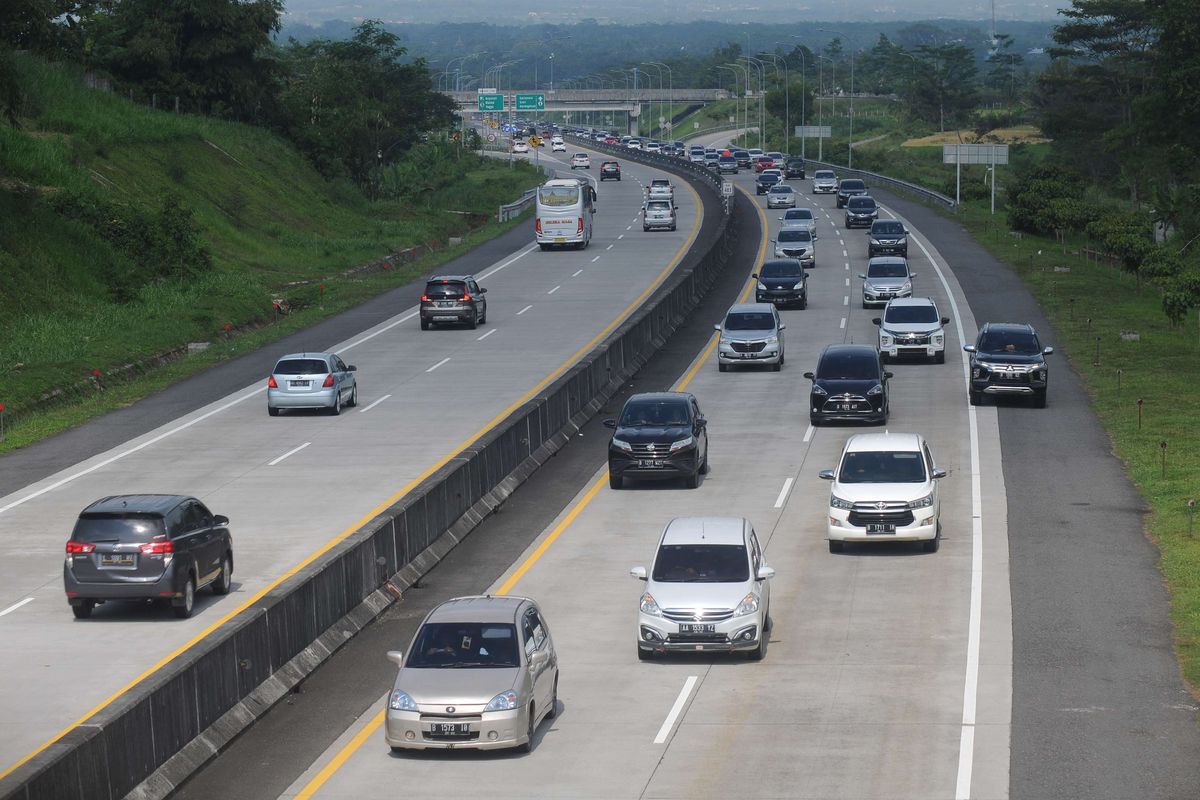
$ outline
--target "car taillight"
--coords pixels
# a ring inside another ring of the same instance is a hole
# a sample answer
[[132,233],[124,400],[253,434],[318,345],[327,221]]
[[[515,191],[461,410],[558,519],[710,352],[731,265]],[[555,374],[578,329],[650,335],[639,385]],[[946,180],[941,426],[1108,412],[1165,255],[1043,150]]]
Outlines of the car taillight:
[[421,303],[422,302],[430,302],[430,300],[426,294],[422,294],[420,298]]
[[169,541],[163,541],[161,542],[153,542],[142,544],[139,549],[142,554],[147,555],[156,555],[173,553],[174,549],[173,542]]
[[470,296],[469,291],[465,290],[463,295],[462,298],[463,301],[471,301],[472,299],[471,294]]
[[334,377],[332,373],[329,373],[322,384],[324,388],[329,388],[334,386]]
[[270,375],[268,381],[268,388],[276,389],[279,388],[278,384],[273,375]]
[[540,218],[535,220],[535,234],[542,234],[542,226]]
[[584,222],[582,216],[577,219],[577,234],[583,235],[584,227]]
[[86,554],[94,552],[95,548],[94,544],[85,543],[74,541],[68,541],[66,544],[66,554]]

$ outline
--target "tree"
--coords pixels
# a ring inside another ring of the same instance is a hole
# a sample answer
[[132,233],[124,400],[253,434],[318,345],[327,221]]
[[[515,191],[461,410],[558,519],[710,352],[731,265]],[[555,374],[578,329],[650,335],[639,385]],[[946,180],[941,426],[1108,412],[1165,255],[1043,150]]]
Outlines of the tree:
[[964,124],[977,103],[977,68],[971,51],[962,44],[950,44],[933,47],[922,45],[914,52],[921,66],[910,79],[910,110],[917,118],[938,124],[943,132],[948,118],[952,124]]
[[1024,55],[1013,51],[1013,36],[1006,34],[997,34],[994,49],[990,52],[987,61],[990,66],[985,82],[1000,95],[1009,106],[1016,102],[1017,92],[1016,79],[1018,68],[1024,61]]

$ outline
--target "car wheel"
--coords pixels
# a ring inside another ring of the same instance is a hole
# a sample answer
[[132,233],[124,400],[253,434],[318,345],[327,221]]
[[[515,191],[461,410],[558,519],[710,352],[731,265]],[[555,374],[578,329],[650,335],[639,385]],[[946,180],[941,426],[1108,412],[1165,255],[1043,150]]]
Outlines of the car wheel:
[[232,584],[232,563],[229,555],[227,553],[221,560],[220,572],[212,584],[212,591],[214,595],[226,595],[230,592]]
[[698,468],[696,471],[686,477],[685,478],[685,486],[689,489],[696,489],[699,485],[699,479],[700,473]]
[[357,385],[355,385],[352,390],[351,397],[347,405],[350,407],[356,407],[358,404],[357,389]]
[[639,661],[648,661],[654,659],[654,651],[649,649],[645,649],[639,646],[637,648],[637,656]]
[[477,329],[479,322],[479,317],[477,311],[472,314],[470,321],[469,320],[468,324],[469,329],[473,330]]
[[183,596],[177,604],[173,604],[173,610],[174,614],[177,618],[184,619],[191,617],[194,610],[195,598],[195,578],[189,575],[184,587]]
[[75,605],[71,606],[75,619],[89,619],[95,607],[95,602],[91,600],[84,600]]
[[545,243],[539,243],[539,248],[543,251],[545,251],[549,249],[549,245]]
[[546,719],[554,719],[557,715],[558,688],[559,677],[557,673],[554,680],[552,695],[550,702],[550,707],[546,714]]
[[932,540],[926,540],[921,543],[923,552],[928,553],[935,553],[939,550],[940,542],[940,535],[936,535]]
[[1036,393],[1035,392],[1033,404],[1035,408],[1044,409],[1047,405],[1047,390],[1043,390]]
[[940,351],[935,354],[935,363],[940,364],[945,364],[945,351]]
[[272,406],[268,406],[267,408],[269,416],[273,417],[277,417],[280,413],[280,409]]
[[751,661],[760,661],[765,657],[768,645],[769,636],[765,628],[760,633],[759,645],[754,649],[747,652],[747,659]]
[[869,308],[869,306],[868,302],[864,299],[862,302],[862,308],[865,309]]
[[806,296],[801,299],[799,306],[799,310],[806,310],[807,306],[807,300]]
[[421,330],[426,331],[430,329],[430,322],[423,318],[420,321],[420,326]]
[[529,706],[529,717],[527,733],[527,741],[520,746],[521,752],[530,753],[533,751],[533,740],[536,727],[536,706],[531,702]]
[[982,398],[981,393],[973,390],[969,390],[969,403],[973,406],[977,406],[981,404]]
[[780,372],[783,366],[782,361],[776,363],[771,365],[772,371],[776,372]]
[[647,232],[650,230],[648,226],[644,225],[643,227],[643,231],[646,232]]
[[335,392],[334,402],[330,410],[330,414],[334,416],[340,415],[342,406],[341,395],[340,389]]
[[821,421],[819,417],[815,415],[810,414],[810,425],[815,428],[821,426]]
[[673,232],[677,230],[677,226],[674,224],[673,224],[670,229]]
[[828,548],[829,552],[834,554],[843,553],[845,549],[845,542],[838,540],[828,540]]
[[618,490],[623,489],[624,477],[615,474],[610,471],[609,474],[609,484],[611,489]]
[[728,365],[723,363],[718,362],[718,366],[719,372],[723,373],[728,371]]

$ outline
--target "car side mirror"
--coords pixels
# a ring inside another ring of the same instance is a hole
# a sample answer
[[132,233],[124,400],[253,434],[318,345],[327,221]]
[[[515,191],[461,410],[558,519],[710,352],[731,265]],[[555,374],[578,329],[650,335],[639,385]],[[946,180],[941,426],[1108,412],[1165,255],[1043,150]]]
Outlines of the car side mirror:
[[947,471],[943,468],[938,468],[934,467],[931,472],[932,479],[939,479],[943,478],[947,476]]
[[786,329],[786,324],[781,324],[778,326],[778,330],[782,331]]
[[941,317],[940,322],[941,325],[946,325],[950,323],[950,319],[947,317]]
[[229,518],[223,515],[214,515],[213,520],[213,524],[223,526],[229,524]]
[[635,566],[630,569],[630,575],[633,577],[643,581],[647,581],[647,571],[645,566]]
[[976,346],[968,344],[962,346],[963,351],[969,353],[973,353],[977,352]]
[[893,373],[889,371],[885,371],[882,376],[886,379],[890,379],[894,377],[894,373]]
[[751,274],[751,277],[757,279],[759,278],[759,274],[757,272]]
[[818,478],[825,480],[835,480],[835,475],[833,469],[823,469],[818,472]]
[[761,581],[775,577],[775,570],[771,567],[763,565],[758,568],[757,573],[757,579]]
[[876,325],[877,326],[881,326],[882,322],[881,318],[877,317],[872,319],[872,323]]
[[707,420],[703,417],[698,417],[695,422],[696,426],[701,429],[706,429],[707,425]]
[[1054,348],[1048,346],[1043,349],[1043,353],[1044,355],[1048,355],[1053,354],[1054,350]]
[[479,294],[486,294],[488,290],[485,288],[481,287],[478,291]]
[[345,369],[350,372],[355,372],[358,370],[357,369],[356,365],[350,365]]
[[859,279],[863,279],[864,280],[866,279],[866,275],[861,273],[858,274]]
[[776,218],[780,221],[782,221],[785,219],[782,217]]
[[529,655],[529,663],[530,667],[540,667],[548,661],[550,657],[548,650],[537,650]]
[[615,418],[605,418],[602,423],[605,427],[614,429],[617,427]]
[[715,330],[719,332],[722,330],[722,326],[720,324],[716,324],[713,326]]
[[815,380],[814,373],[812,372],[805,372],[802,377],[803,377],[810,380]]
[[386,653],[388,660],[395,664],[396,666],[401,667],[403,666],[403,652],[399,650],[393,650]]

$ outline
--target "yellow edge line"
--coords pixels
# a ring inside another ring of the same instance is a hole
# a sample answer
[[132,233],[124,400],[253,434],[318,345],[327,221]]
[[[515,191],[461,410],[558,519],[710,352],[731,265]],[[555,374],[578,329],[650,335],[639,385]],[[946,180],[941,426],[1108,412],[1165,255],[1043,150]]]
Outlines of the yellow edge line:
[[454,450],[440,459],[353,524],[278,578],[133,679],[112,695],[91,709],[69,726],[1,772],[1,780],[54,744],[75,728],[113,703],[128,691],[215,631],[341,542],[485,435],[497,424],[570,368],[583,356],[626,319],[660,286],[682,259],[694,242],[703,217],[704,204],[690,184],[684,183],[694,198],[697,210],[689,235],[673,257],[647,288],[612,321],[557,368],[512,404],[494,417]]
[[[584,495],[526,559],[495,592],[499,595],[509,594],[520,580],[540,559],[549,548],[590,504],[603,486],[606,475],[602,474],[592,482]],[[349,742],[332,759],[298,794],[294,800],[309,800],[345,763],[379,727],[385,718],[386,708],[381,711]],[[714,335],[680,381],[673,387],[677,391],[684,391],[711,354],[719,338]],[[767,223],[765,214],[754,200],[762,225],[762,233],[756,266],[761,264],[765,256]],[[740,301],[743,302],[754,285],[751,281],[742,292]],[[749,197],[748,191],[738,188]]]

